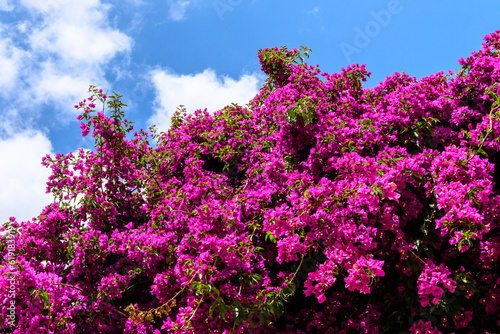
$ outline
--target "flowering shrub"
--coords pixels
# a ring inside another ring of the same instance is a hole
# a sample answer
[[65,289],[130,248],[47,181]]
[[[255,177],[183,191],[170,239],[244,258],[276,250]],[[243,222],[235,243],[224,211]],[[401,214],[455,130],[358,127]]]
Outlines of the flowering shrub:
[[485,37],[482,49],[461,62],[462,68],[454,74],[437,73],[419,80],[398,72],[371,90],[361,85],[370,74],[363,66],[353,65],[332,76],[303,62],[308,50],[268,49],[258,51],[263,71],[270,77],[257,96],[246,106],[230,105],[212,115],[199,109],[192,116],[179,109],[172,119],[172,128],[166,133],[134,131],[132,122],[125,119],[120,94],[107,95],[92,85],[89,98],[78,104],[81,133],[95,138],[95,150],[45,157],[42,163],[53,171],[46,188],[55,198],[33,221],[17,222],[14,217],[1,228],[0,249],[4,255],[0,269],[0,286],[7,291],[15,279],[14,295],[2,295],[1,331],[5,333],[311,333],[392,333],[495,332],[500,325],[499,227],[500,143],[500,30]]

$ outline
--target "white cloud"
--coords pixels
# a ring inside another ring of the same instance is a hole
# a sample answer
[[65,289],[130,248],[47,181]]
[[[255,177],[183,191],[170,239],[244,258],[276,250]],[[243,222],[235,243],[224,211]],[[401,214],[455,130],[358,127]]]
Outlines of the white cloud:
[[172,20],[176,21],[180,21],[184,19],[186,11],[186,7],[190,5],[193,2],[190,0],[170,0],[169,2],[170,4],[169,15]]
[[58,109],[65,111],[62,115],[63,119],[76,110],[72,106],[83,99],[88,93],[89,84],[94,84],[101,87],[108,86],[104,78],[104,71],[98,66],[83,65],[71,67],[49,60],[41,64],[41,69],[31,77],[26,79],[30,87],[27,94],[29,95],[22,99],[33,103],[42,103],[50,101],[58,107]]
[[[108,22],[107,13],[110,7],[97,1],[78,1],[62,4],[51,12],[44,12],[45,24],[37,28],[30,37],[31,46],[34,51],[43,54],[47,52],[56,55],[67,62],[98,64],[105,63],[120,52],[130,51],[132,44],[131,38],[119,31],[110,27],[105,23]],[[45,4],[45,1],[36,1],[36,5]],[[42,10],[44,5],[35,8]],[[31,6],[34,1],[29,0]]]
[[137,7],[138,7],[146,5],[146,4],[145,0],[126,0],[127,4]]
[[5,11],[12,11],[14,7],[13,6],[10,1],[11,0],[0,0],[0,10]]
[[[71,109],[72,105],[80,100],[91,83],[105,87],[111,86],[105,79],[106,67],[114,57],[120,54],[128,54],[132,49],[133,41],[128,35],[113,27],[109,15],[113,6],[101,2],[101,0],[21,0],[16,3],[15,20],[8,24],[0,24],[0,67],[2,71],[0,78],[0,94],[9,98],[3,107],[14,107],[27,114],[39,109],[36,104],[54,105],[60,109]],[[0,0],[0,10],[12,7],[9,1]],[[23,10],[28,10],[30,17]]]
[[[74,110],[70,107],[84,97],[90,83],[106,87],[110,86],[105,78],[105,68],[114,57],[121,53],[127,54],[132,48],[133,40],[121,31],[111,26],[108,14],[112,7],[97,0],[21,0],[21,5],[31,13],[32,20],[19,20],[10,26],[4,25],[7,38],[2,35],[0,39],[0,66],[4,72],[0,80],[0,87],[16,86],[16,90],[9,92],[10,99],[16,101],[15,106],[26,113],[32,113],[36,104],[51,104],[62,110]],[[68,114],[63,112],[61,120],[67,119]]]
[[[25,52],[16,47],[12,42],[13,41],[9,38],[0,39],[0,68],[2,71],[0,78],[0,88],[4,89],[6,88],[10,88],[18,78],[19,72]],[[0,34],[3,32],[4,28],[0,25]]]
[[[58,11],[64,6],[68,5],[71,0],[20,0],[21,4],[27,8],[34,11],[42,12],[47,14],[51,12],[53,13]],[[95,0],[91,0],[87,2],[95,2]]]
[[307,10],[307,14],[313,15],[317,15],[319,11],[319,8],[318,7],[314,7],[312,10],[308,11]]
[[50,174],[50,170],[41,165],[41,158],[52,151],[52,146],[50,141],[45,135],[38,131],[27,130],[5,140],[0,140],[0,157],[2,157],[2,164],[0,164],[0,225],[6,222],[12,216],[16,217],[19,221],[26,221],[38,215],[46,204],[51,203],[53,197],[49,194],[45,194],[46,190],[46,182]]
[[160,130],[166,131],[171,125],[170,120],[177,107],[182,104],[184,105],[188,112],[193,112],[198,109],[207,109],[211,112],[217,111],[234,102],[243,105],[247,104],[256,94],[259,90],[260,86],[261,78],[259,74],[251,74],[243,75],[239,80],[235,80],[229,77],[217,77],[216,73],[211,69],[207,69],[200,73],[193,75],[178,75],[159,70],[151,72],[151,79],[155,87],[157,96],[155,100],[156,107],[154,116],[150,119],[150,123],[157,125]]

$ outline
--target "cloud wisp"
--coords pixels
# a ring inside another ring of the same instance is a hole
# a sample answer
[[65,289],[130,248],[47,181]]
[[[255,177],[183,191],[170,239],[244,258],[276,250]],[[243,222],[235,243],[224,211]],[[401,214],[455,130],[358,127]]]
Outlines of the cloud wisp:
[[165,131],[171,126],[170,120],[178,106],[183,105],[191,113],[198,109],[206,109],[210,112],[214,112],[223,108],[232,103],[243,105],[247,104],[256,94],[259,90],[262,78],[260,74],[245,74],[237,80],[227,77],[217,76],[216,72],[210,69],[207,69],[200,73],[188,75],[179,75],[163,70],[156,70],[151,72],[151,79],[154,85],[156,93],[155,106],[155,114],[150,118],[149,123],[157,125],[160,130]]
[[[11,23],[0,26],[0,64],[6,71],[0,80],[0,86],[3,90],[3,94],[12,97],[17,101],[15,107],[22,112],[32,112],[34,106],[51,104],[58,110],[71,110],[70,106],[80,99],[90,83],[108,86],[105,76],[105,69],[113,58],[120,54],[125,54],[131,51],[133,44],[133,39],[110,24],[109,13],[112,7],[97,0],[23,0],[16,4],[17,7]],[[0,4],[0,9],[10,8],[11,4],[3,0]]]
[[50,170],[41,165],[42,157],[48,153],[52,153],[52,146],[50,141],[45,135],[38,131],[30,130],[26,130],[0,142],[0,152],[3,162],[0,166],[0,199],[0,225],[2,225],[12,216],[16,217],[19,221],[24,221],[29,220],[39,214],[45,205],[49,204],[52,200],[52,196],[45,193],[46,189],[46,182],[50,174]]

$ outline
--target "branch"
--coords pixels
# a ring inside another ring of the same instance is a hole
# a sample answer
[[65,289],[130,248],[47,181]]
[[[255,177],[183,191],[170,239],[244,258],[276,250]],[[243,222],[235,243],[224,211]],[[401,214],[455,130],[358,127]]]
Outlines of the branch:
[[[78,287],[72,285],[61,283],[54,283],[54,285],[61,286],[63,286],[75,289],[80,291],[86,295],[86,296],[91,297],[91,295],[82,289]],[[112,308],[113,310],[120,315],[126,318],[128,318],[128,315],[127,315],[110,305],[107,306],[113,307]]]
[[500,108],[498,107],[490,109],[490,113],[489,116],[490,124],[487,131],[485,136],[481,142],[479,147],[476,151],[476,152],[471,155],[466,161],[465,164],[469,164],[468,163],[482,148],[486,140],[492,131],[492,125],[493,127],[492,120],[492,112]]

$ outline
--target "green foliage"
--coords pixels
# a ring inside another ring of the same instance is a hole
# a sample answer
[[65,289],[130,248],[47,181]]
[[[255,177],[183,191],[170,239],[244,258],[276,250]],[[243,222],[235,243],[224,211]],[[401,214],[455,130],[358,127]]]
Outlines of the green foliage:
[[268,87],[271,87],[282,82],[288,78],[290,74],[290,67],[294,65],[303,65],[305,59],[309,57],[309,53],[310,49],[305,46],[300,46],[299,50],[296,49],[290,50],[285,46],[281,46],[281,48],[271,48],[259,50],[258,54],[262,67],[263,72],[269,76],[268,83]]
[[318,123],[318,117],[315,106],[314,102],[311,98],[306,96],[298,101],[295,105],[287,110],[287,120],[289,124],[295,124],[299,118],[303,120],[305,126],[312,124]]

